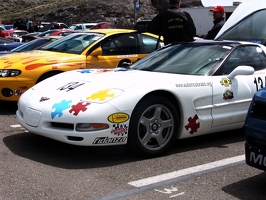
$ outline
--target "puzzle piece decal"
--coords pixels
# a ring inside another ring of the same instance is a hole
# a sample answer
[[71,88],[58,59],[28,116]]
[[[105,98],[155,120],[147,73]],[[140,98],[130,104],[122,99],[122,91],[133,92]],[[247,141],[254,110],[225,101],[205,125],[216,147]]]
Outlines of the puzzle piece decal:
[[110,89],[106,89],[106,90],[99,91],[86,98],[86,100],[94,100],[99,99],[99,101],[103,101],[107,99],[105,98],[111,97],[109,98],[114,97],[114,93],[113,92],[112,93]]
[[198,129],[200,126],[200,122],[197,123],[196,121],[198,120],[198,115],[195,115],[193,118],[189,117],[188,120],[189,123],[185,126],[186,130],[190,129],[189,133],[192,134],[196,133]]
[[55,109],[55,111],[51,113],[52,120],[57,114],[59,118],[60,117],[63,115],[63,111],[69,108],[70,108],[70,103],[71,105],[72,100],[69,101],[63,100],[59,103],[55,103],[52,107],[52,109]]
[[81,69],[83,70],[79,70],[76,72],[83,73],[85,74],[86,73],[92,73],[93,71],[94,70],[86,69]]
[[73,112],[73,115],[77,116],[81,110],[83,112],[87,110],[87,106],[91,103],[85,102],[80,102],[75,105],[70,106],[73,108],[68,111],[71,113]]

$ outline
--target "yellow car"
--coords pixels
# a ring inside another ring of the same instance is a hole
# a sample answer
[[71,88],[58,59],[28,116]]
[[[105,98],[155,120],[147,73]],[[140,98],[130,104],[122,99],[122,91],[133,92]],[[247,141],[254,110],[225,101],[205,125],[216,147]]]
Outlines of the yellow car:
[[9,101],[17,101],[22,93],[37,83],[56,74],[66,71],[84,68],[109,68],[122,67],[130,64],[142,58],[156,49],[163,46],[163,43],[160,39],[158,43],[158,36],[148,33],[139,33],[134,30],[120,29],[95,29],[71,34],[47,45],[41,50],[37,50],[0,56],[0,100]]

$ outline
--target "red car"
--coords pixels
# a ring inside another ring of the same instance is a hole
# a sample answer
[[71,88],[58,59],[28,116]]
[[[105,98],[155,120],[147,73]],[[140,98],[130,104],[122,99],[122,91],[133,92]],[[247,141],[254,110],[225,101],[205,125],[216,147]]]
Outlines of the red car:
[[44,36],[66,36],[70,34],[74,33],[77,31],[70,29],[53,29],[49,30],[46,30],[48,31],[37,33],[39,34],[29,34],[22,36],[22,42],[26,42],[31,41],[35,39],[40,38]]
[[24,30],[19,30],[11,29],[9,30],[3,31],[4,35],[5,33],[5,38],[11,39],[17,42],[21,42],[22,39],[21,38],[22,36],[28,34],[28,32]]

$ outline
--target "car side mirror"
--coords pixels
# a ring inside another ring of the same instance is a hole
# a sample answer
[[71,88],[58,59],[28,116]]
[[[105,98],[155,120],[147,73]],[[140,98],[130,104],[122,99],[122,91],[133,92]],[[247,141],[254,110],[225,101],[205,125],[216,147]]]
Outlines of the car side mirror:
[[99,47],[93,51],[90,55],[93,56],[97,56],[95,57],[100,56],[102,55],[102,51],[101,47]]
[[250,75],[254,74],[254,70],[255,71],[253,67],[249,66],[240,66],[236,67],[228,76],[228,79],[233,79],[235,76],[240,75]]

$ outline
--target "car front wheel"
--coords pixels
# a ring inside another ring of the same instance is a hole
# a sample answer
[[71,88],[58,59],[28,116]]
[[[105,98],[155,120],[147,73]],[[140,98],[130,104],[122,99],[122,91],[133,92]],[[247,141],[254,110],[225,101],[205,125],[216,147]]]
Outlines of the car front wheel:
[[131,116],[129,128],[128,145],[128,150],[132,151],[142,156],[147,157],[151,157],[158,156],[165,152],[173,143],[177,138],[179,123],[180,125],[177,109],[169,99],[165,97],[159,96],[151,96],[146,98],[145,98],[138,103]]

